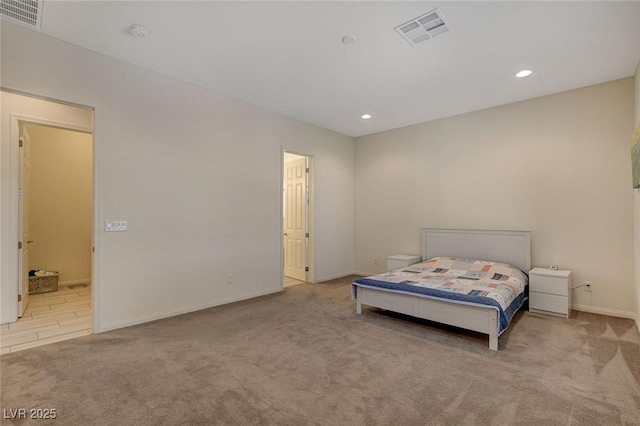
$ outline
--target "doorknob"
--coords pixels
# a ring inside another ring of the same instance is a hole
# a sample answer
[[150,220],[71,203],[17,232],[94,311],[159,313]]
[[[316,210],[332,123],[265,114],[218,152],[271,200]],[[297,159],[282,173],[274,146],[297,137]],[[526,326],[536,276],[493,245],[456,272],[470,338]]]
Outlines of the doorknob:
[[284,236],[288,236],[288,234],[286,233],[284,233]]
[[31,244],[35,242],[33,240],[29,240],[28,239],[27,244]]

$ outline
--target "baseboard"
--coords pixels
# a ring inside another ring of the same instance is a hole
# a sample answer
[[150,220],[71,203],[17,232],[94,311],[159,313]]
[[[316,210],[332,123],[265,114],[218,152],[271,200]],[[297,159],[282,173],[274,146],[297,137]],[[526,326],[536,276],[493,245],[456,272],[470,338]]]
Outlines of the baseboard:
[[75,285],[82,284],[91,284],[91,280],[92,279],[89,278],[85,279],[69,280],[63,281],[59,281],[58,284],[59,287]]
[[358,271],[354,271],[353,273],[354,275],[367,276],[377,275],[379,273],[370,272]]
[[638,326],[640,331],[640,325],[636,316],[633,312],[622,311],[604,308],[600,308],[591,306],[573,304],[572,309],[574,310],[591,313],[631,319],[635,321]]
[[343,273],[337,274],[319,278],[316,279],[315,282],[318,283],[324,282],[336,279],[342,278],[355,274],[355,272],[345,272]]
[[250,299],[275,293],[282,291],[282,287],[278,285],[278,287],[244,295],[237,297],[229,298],[210,303],[179,308],[148,316],[135,318],[130,320],[120,321],[104,324],[96,331],[93,333],[100,333],[145,323],[184,314],[223,305],[231,303]]

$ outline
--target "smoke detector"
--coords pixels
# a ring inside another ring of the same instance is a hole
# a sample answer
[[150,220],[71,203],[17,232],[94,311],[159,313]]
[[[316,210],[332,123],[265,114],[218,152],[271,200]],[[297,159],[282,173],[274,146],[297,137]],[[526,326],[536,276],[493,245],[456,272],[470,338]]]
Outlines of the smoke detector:
[[451,30],[451,27],[443,15],[437,8],[427,13],[396,27],[395,30],[406,40],[413,46],[419,43],[433,38]]
[[0,0],[0,15],[14,21],[34,27],[41,28],[41,17],[43,0]]

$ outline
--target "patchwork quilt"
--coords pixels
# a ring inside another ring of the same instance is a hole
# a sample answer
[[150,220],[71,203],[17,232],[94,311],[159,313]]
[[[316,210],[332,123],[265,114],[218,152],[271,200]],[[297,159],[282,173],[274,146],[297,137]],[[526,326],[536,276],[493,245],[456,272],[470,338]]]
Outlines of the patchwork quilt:
[[438,257],[391,272],[355,280],[352,287],[352,295],[355,299],[357,285],[420,295],[428,298],[446,299],[455,303],[492,306],[499,311],[499,334],[506,330],[514,314],[523,304],[527,297],[528,276],[517,268],[507,264],[450,257]]

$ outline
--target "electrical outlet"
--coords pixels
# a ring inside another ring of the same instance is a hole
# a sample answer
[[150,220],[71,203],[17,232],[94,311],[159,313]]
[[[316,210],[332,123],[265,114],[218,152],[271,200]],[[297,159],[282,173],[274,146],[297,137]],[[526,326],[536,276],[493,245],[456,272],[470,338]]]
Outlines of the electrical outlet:
[[374,258],[373,260],[373,264],[377,266],[378,264],[378,258]]
[[592,292],[592,282],[590,281],[584,281],[585,289],[586,292]]
[[227,277],[227,283],[228,285],[232,285],[233,284],[232,277],[233,276],[229,275]]

